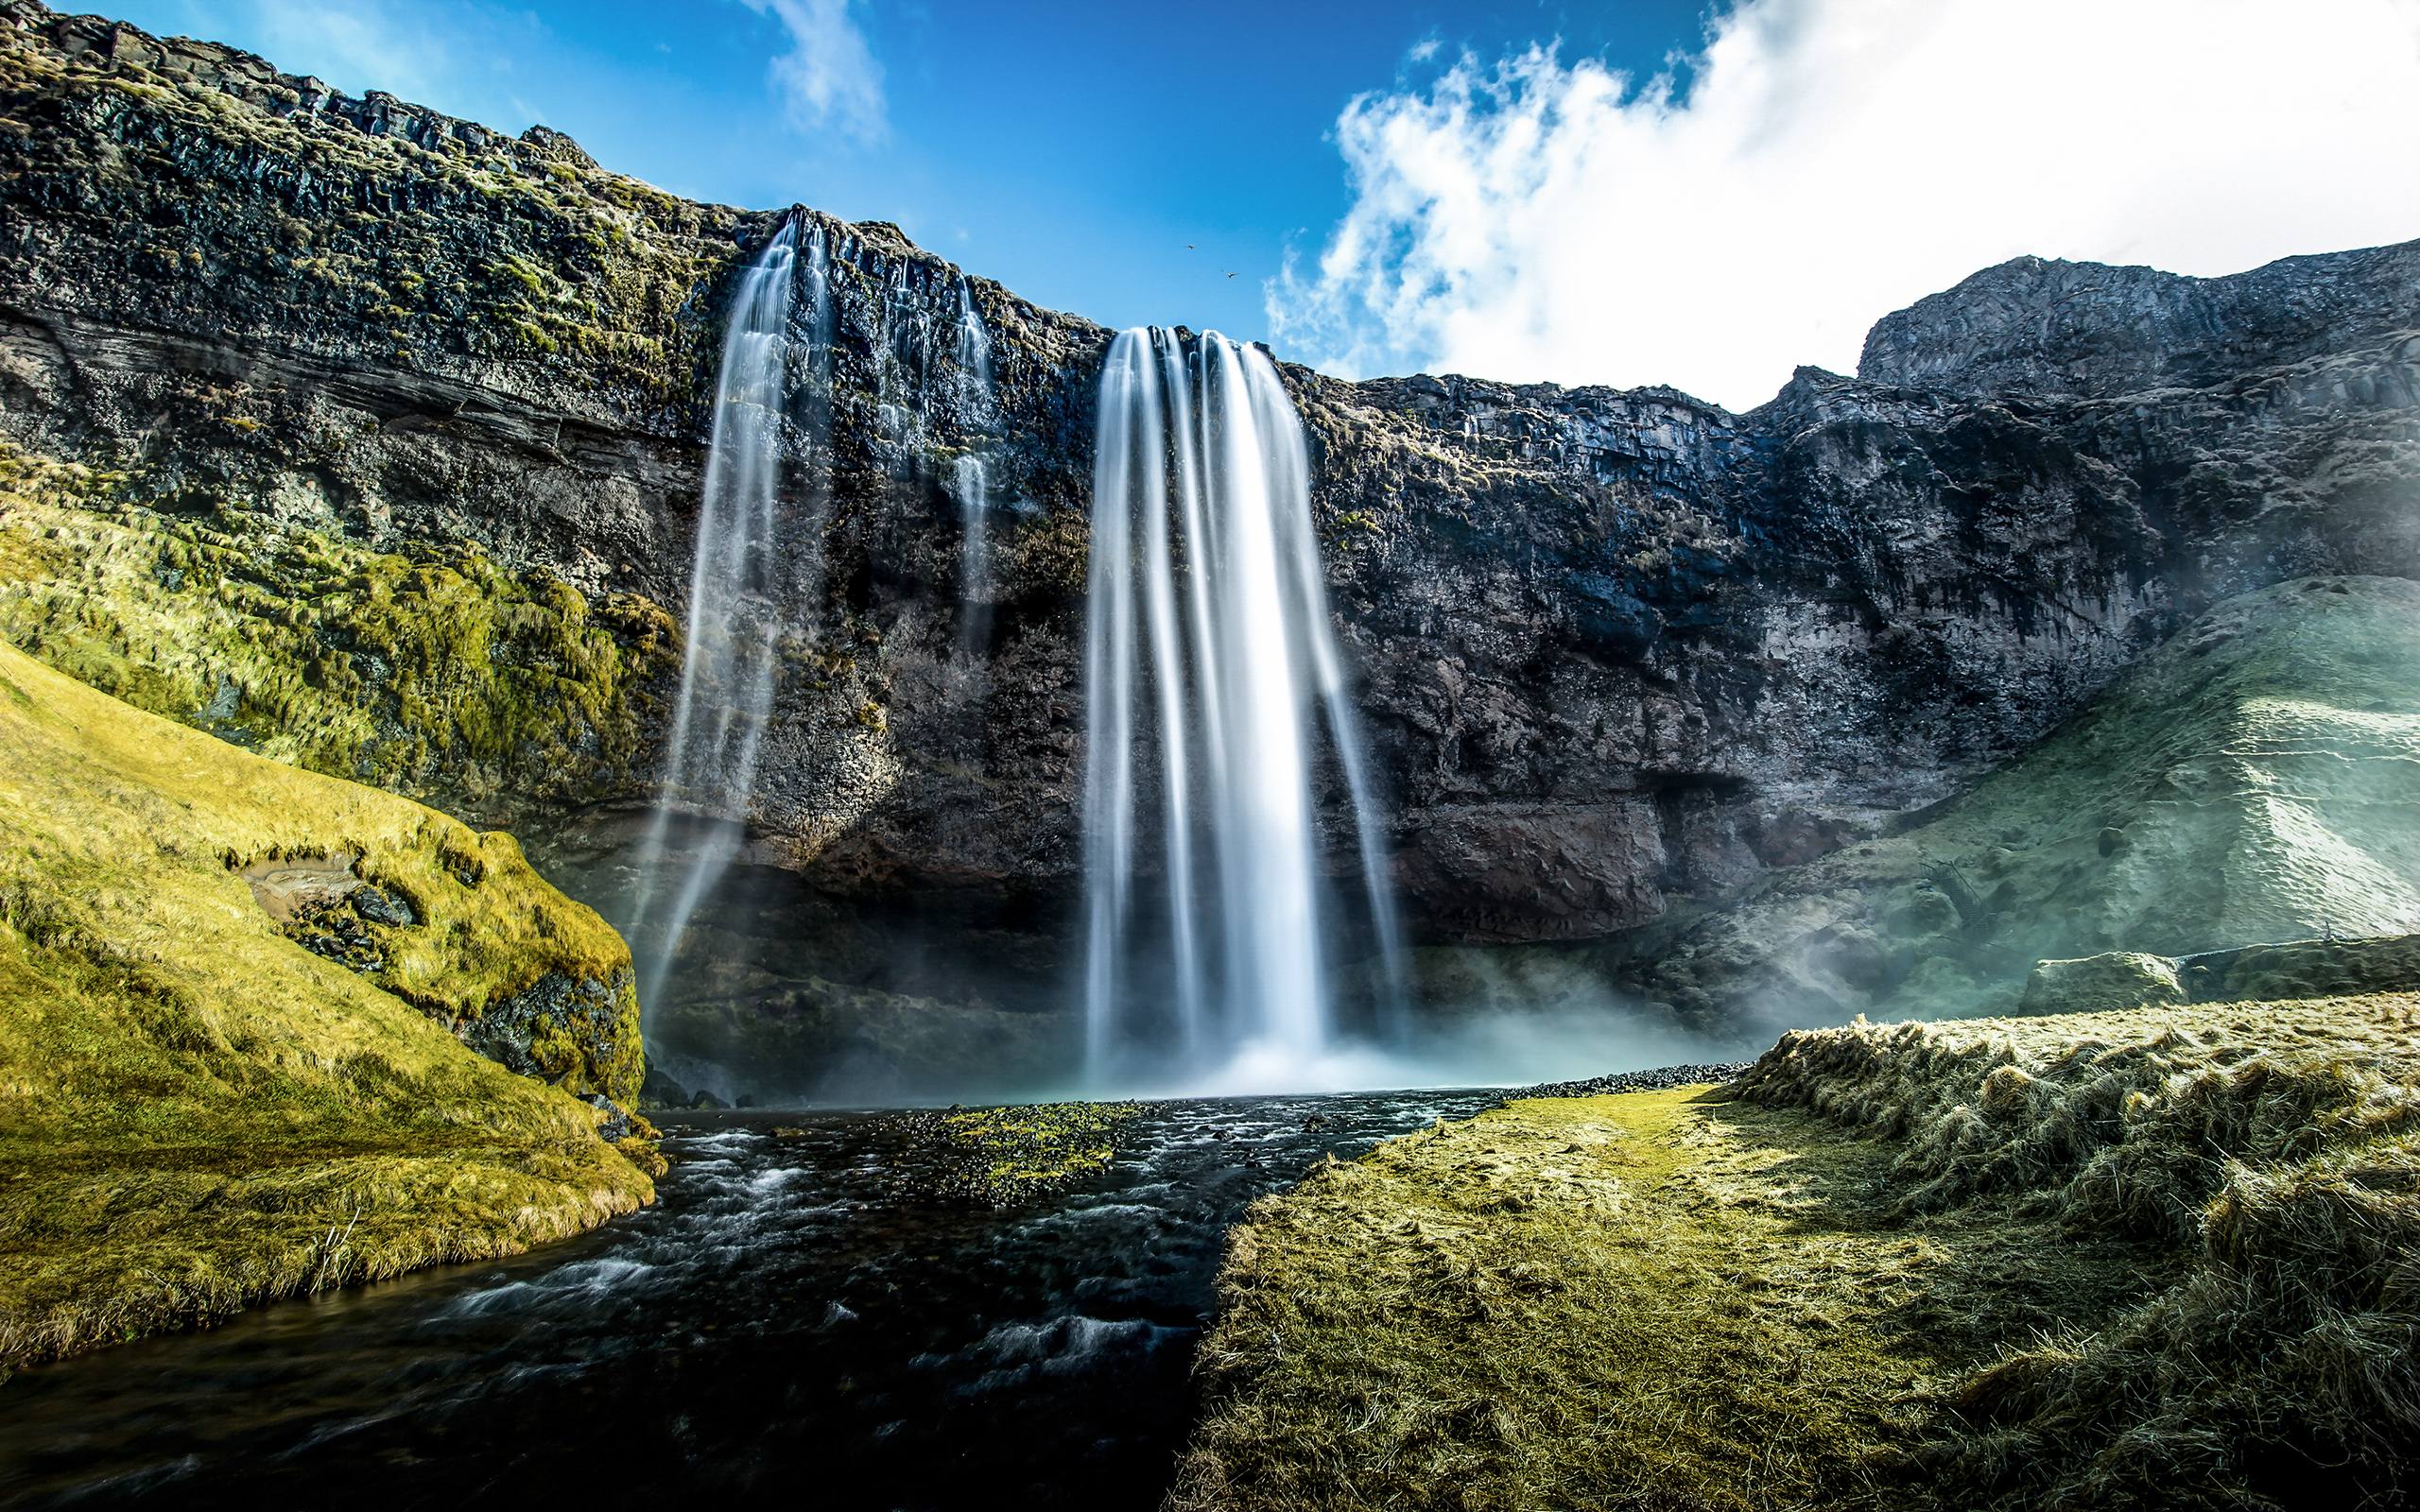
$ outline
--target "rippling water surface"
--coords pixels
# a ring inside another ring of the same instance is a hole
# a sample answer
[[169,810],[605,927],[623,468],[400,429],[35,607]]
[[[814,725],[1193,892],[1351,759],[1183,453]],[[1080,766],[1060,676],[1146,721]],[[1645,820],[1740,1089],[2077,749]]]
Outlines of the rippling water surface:
[[871,1114],[693,1115],[666,1124],[676,1163],[653,1210],[542,1253],[260,1310],[218,1331],[144,1342],[26,1374],[0,1387],[0,1501],[27,1505],[462,1506],[507,1495],[707,1496],[832,1508],[1150,1507],[1166,1486],[1192,1405],[1186,1372],[1209,1306],[1223,1229],[1253,1197],[1291,1181],[1317,1160],[1483,1106],[1487,1093],[1207,1100],[1153,1105],[1111,1172],[1079,1191],[1003,1214],[939,1210],[905,1194],[920,1159]]

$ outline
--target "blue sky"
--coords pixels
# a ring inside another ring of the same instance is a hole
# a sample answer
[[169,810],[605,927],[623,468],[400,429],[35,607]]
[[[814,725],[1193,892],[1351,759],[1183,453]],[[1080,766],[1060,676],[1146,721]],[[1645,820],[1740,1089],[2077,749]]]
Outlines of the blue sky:
[[[894,220],[922,244],[1036,301],[1116,325],[1180,322],[1267,337],[1263,288],[1290,243],[1312,254],[1351,197],[1330,131],[1351,96],[1417,81],[1465,47],[1489,54],[1549,39],[1648,71],[1701,34],[1703,0],[1644,0],[1598,6],[1274,3],[1196,6],[1054,0],[1020,5],[861,0],[845,9],[878,77],[876,103],[840,83],[822,120],[800,120],[771,65],[792,44],[778,6],[743,0],[420,0],[373,8],[333,0],[116,0],[115,12],[146,28],[227,42],[355,94],[372,86],[511,130],[541,120],[578,138],[602,163],[683,195],[755,207],[799,200],[850,218]],[[790,13],[811,29],[821,8],[801,3]]]

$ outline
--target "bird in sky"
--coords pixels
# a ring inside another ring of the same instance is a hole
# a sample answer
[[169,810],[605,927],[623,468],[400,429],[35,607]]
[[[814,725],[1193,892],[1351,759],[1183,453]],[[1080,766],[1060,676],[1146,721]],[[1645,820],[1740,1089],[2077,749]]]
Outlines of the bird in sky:
[[1226,278],[1233,279],[1238,275],[1234,271],[1229,271],[1225,273]]

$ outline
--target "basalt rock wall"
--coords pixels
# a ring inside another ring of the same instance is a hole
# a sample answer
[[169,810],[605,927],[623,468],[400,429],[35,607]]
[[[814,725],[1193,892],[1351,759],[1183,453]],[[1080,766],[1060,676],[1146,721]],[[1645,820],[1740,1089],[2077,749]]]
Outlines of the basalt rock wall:
[[[1285,369],[1310,434],[1331,590],[1392,821],[1388,843],[1414,928],[1435,942],[1600,938],[1733,893],[1943,800],[2044,734],[2169,632],[2216,600],[2296,575],[2420,572],[2420,350],[2411,246],[2288,261],[2230,281],[2020,260],[1883,319],[1856,379],[1805,369],[1767,405],[1737,415],[1673,391],[1516,387],[1429,376],[1353,383]],[[720,315],[740,266],[786,213],[691,204],[601,168],[555,132],[510,138],[376,94],[355,101],[242,54],[0,0],[0,414],[26,610],[0,625],[54,660],[126,661],[121,681],[174,715],[276,735],[292,718],[266,675],[146,682],[160,654],[98,622],[227,611],[228,552],[302,536],[417,573],[478,571],[505,586],[527,672],[504,694],[457,688],[447,657],[367,651],[354,631],[314,630],[317,659],[375,725],[307,758],[531,833],[533,850],[605,879],[653,773],[683,601]],[[1078,868],[1081,617],[1094,387],[1108,332],[1028,303],[873,225],[797,210],[822,243],[832,294],[790,435],[787,531],[803,590],[754,813],[750,871],[790,879],[809,911],[911,902],[964,938],[1001,929],[1027,942],[1018,980],[1051,981]],[[983,581],[960,581],[956,462],[986,459],[994,549]],[[200,535],[221,544],[216,580],[98,570]],[[70,509],[104,522],[110,547],[28,568]],[[838,922],[822,939],[877,981],[899,953]],[[586,722],[568,745],[517,735],[550,697]],[[960,364],[970,318],[989,336],[990,386]],[[389,779],[377,752],[406,740],[419,757]],[[970,604],[985,625],[976,656],[959,650]],[[463,736],[465,706],[504,734]]]

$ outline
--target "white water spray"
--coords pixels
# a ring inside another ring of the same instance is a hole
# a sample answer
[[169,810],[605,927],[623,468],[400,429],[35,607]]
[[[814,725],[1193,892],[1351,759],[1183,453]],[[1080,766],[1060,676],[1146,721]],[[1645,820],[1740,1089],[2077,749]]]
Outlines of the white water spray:
[[[642,988],[642,1003],[655,1001],[691,919],[739,851],[772,701],[778,644],[785,624],[776,524],[799,230],[787,221],[745,270],[734,297],[722,357],[695,550],[684,657],[658,806],[643,854],[635,921],[655,937],[655,954]],[[704,826],[679,874],[668,877],[670,827],[675,811],[702,818]]]
[[[1373,944],[1392,970],[1399,942],[1366,770],[1332,632],[1309,503],[1309,468],[1302,426],[1273,366],[1262,352],[1210,333],[1187,350],[1175,334],[1154,328],[1119,335],[1103,369],[1095,483],[1087,640],[1086,994],[1088,1063],[1095,1077],[1125,1073],[1172,1052],[1189,1069],[1271,1056],[1306,1062],[1324,1054],[1335,1033],[1323,951],[1333,919],[1319,876],[1309,765],[1323,723],[1353,803]],[[1137,857],[1150,806],[1155,806],[1166,909],[1158,918],[1139,902]],[[1138,767],[1138,745],[1157,758]],[[1143,785],[1156,775],[1156,806]]]

